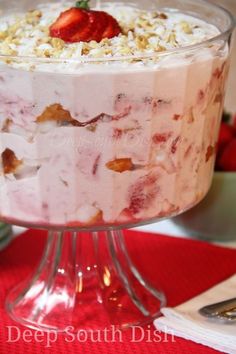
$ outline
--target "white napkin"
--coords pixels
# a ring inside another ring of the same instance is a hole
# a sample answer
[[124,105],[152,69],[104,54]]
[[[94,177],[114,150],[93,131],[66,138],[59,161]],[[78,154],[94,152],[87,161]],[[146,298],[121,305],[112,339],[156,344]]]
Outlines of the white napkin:
[[154,321],[154,325],[158,330],[202,344],[225,353],[236,354],[236,323],[228,323],[226,324],[205,318],[198,313],[199,309],[204,306],[236,297],[236,274],[234,276],[189,301],[174,308],[163,308],[161,311],[164,316],[159,318]]

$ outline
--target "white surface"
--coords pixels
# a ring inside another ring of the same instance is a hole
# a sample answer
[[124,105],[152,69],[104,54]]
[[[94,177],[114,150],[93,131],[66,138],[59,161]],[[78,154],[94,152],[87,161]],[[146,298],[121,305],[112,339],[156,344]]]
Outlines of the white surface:
[[157,329],[170,334],[197,342],[221,351],[227,353],[236,354],[236,322],[227,325],[217,321],[212,321],[200,315],[198,311],[201,307],[235,297],[236,281],[236,275],[204,293],[181,305],[174,308],[164,308],[161,310],[164,316],[154,321],[154,324]]
[[[172,236],[189,238],[189,235],[182,230],[184,229],[182,229],[175,224],[169,219],[170,220],[161,221],[161,222],[148,225],[137,228],[134,229],[145,232],[146,232],[162,234]],[[232,248],[236,248],[236,241],[234,242],[225,242],[215,243],[219,246]]]
[[160,222],[136,228],[134,229],[137,230],[147,232],[155,233],[164,234],[172,236],[186,237],[187,235],[177,226],[170,220],[165,220]]

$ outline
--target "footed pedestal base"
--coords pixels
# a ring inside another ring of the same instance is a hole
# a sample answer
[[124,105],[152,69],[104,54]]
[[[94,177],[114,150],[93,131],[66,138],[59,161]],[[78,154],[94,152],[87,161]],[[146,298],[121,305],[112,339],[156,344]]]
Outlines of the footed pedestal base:
[[31,328],[43,330],[66,331],[70,326],[70,330],[95,330],[108,328],[112,325],[118,328],[126,328],[133,325],[138,325],[150,322],[155,317],[159,315],[160,308],[165,304],[165,298],[163,294],[146,282],[129,257],[121,231],[108,231],[106,232],[80,233],[74,232],[49,232],[48,240],[42,260],[32,279],[16,287],[9,295],[7,299],[7,310],[11,317],[19,323]]

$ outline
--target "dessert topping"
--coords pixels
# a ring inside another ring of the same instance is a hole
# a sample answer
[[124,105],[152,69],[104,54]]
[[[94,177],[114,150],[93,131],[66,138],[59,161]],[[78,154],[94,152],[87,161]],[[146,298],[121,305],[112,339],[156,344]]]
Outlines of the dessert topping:
[[90,10],[88,5],[89,0],[76,1],[76,6],[65,11],[61,13],[55,22],[51,25],[50,30],[50,36],[55,38],[59,38],[67,42],[89,42],[93,40],[99,42],[106,38],[109,39],[119,35],[121,33],[121,29],[116,19],[107,13],[103,11]]
[[[78,2],[69,9],[68,2],[60,1],[39,5],[32,12],[12,14],[1,19],[0,24],[0,55],[64,59],[77,59],[81,57],[101,58],[106,57],[134,56],[133,60],[138,66],[141,59],[135,57],[138,55],[163,52],[167,50],[196,44],[220,34],[218,29],[205,22],[187,15],[173,12],[161,12],[138,9],[128,5],[117,3],[102,3],[102,11],[96,7],[92,9],[88,9],[88,0]],[[8,65],[16,62],[14,58],[3,58]],[[214,78],[221,76],[221,68],[214,71]],[[30,70],[35,70],[35,64],[29,63]]]

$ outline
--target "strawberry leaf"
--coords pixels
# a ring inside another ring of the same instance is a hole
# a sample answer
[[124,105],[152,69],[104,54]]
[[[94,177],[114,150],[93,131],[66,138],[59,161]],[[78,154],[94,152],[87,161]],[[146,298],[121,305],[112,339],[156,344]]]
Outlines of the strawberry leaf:
[[78,8],[88,10],[90,9],[89,5],[89,1],[91,0],[79,0],[81,1],[77,1],[75,7]]

